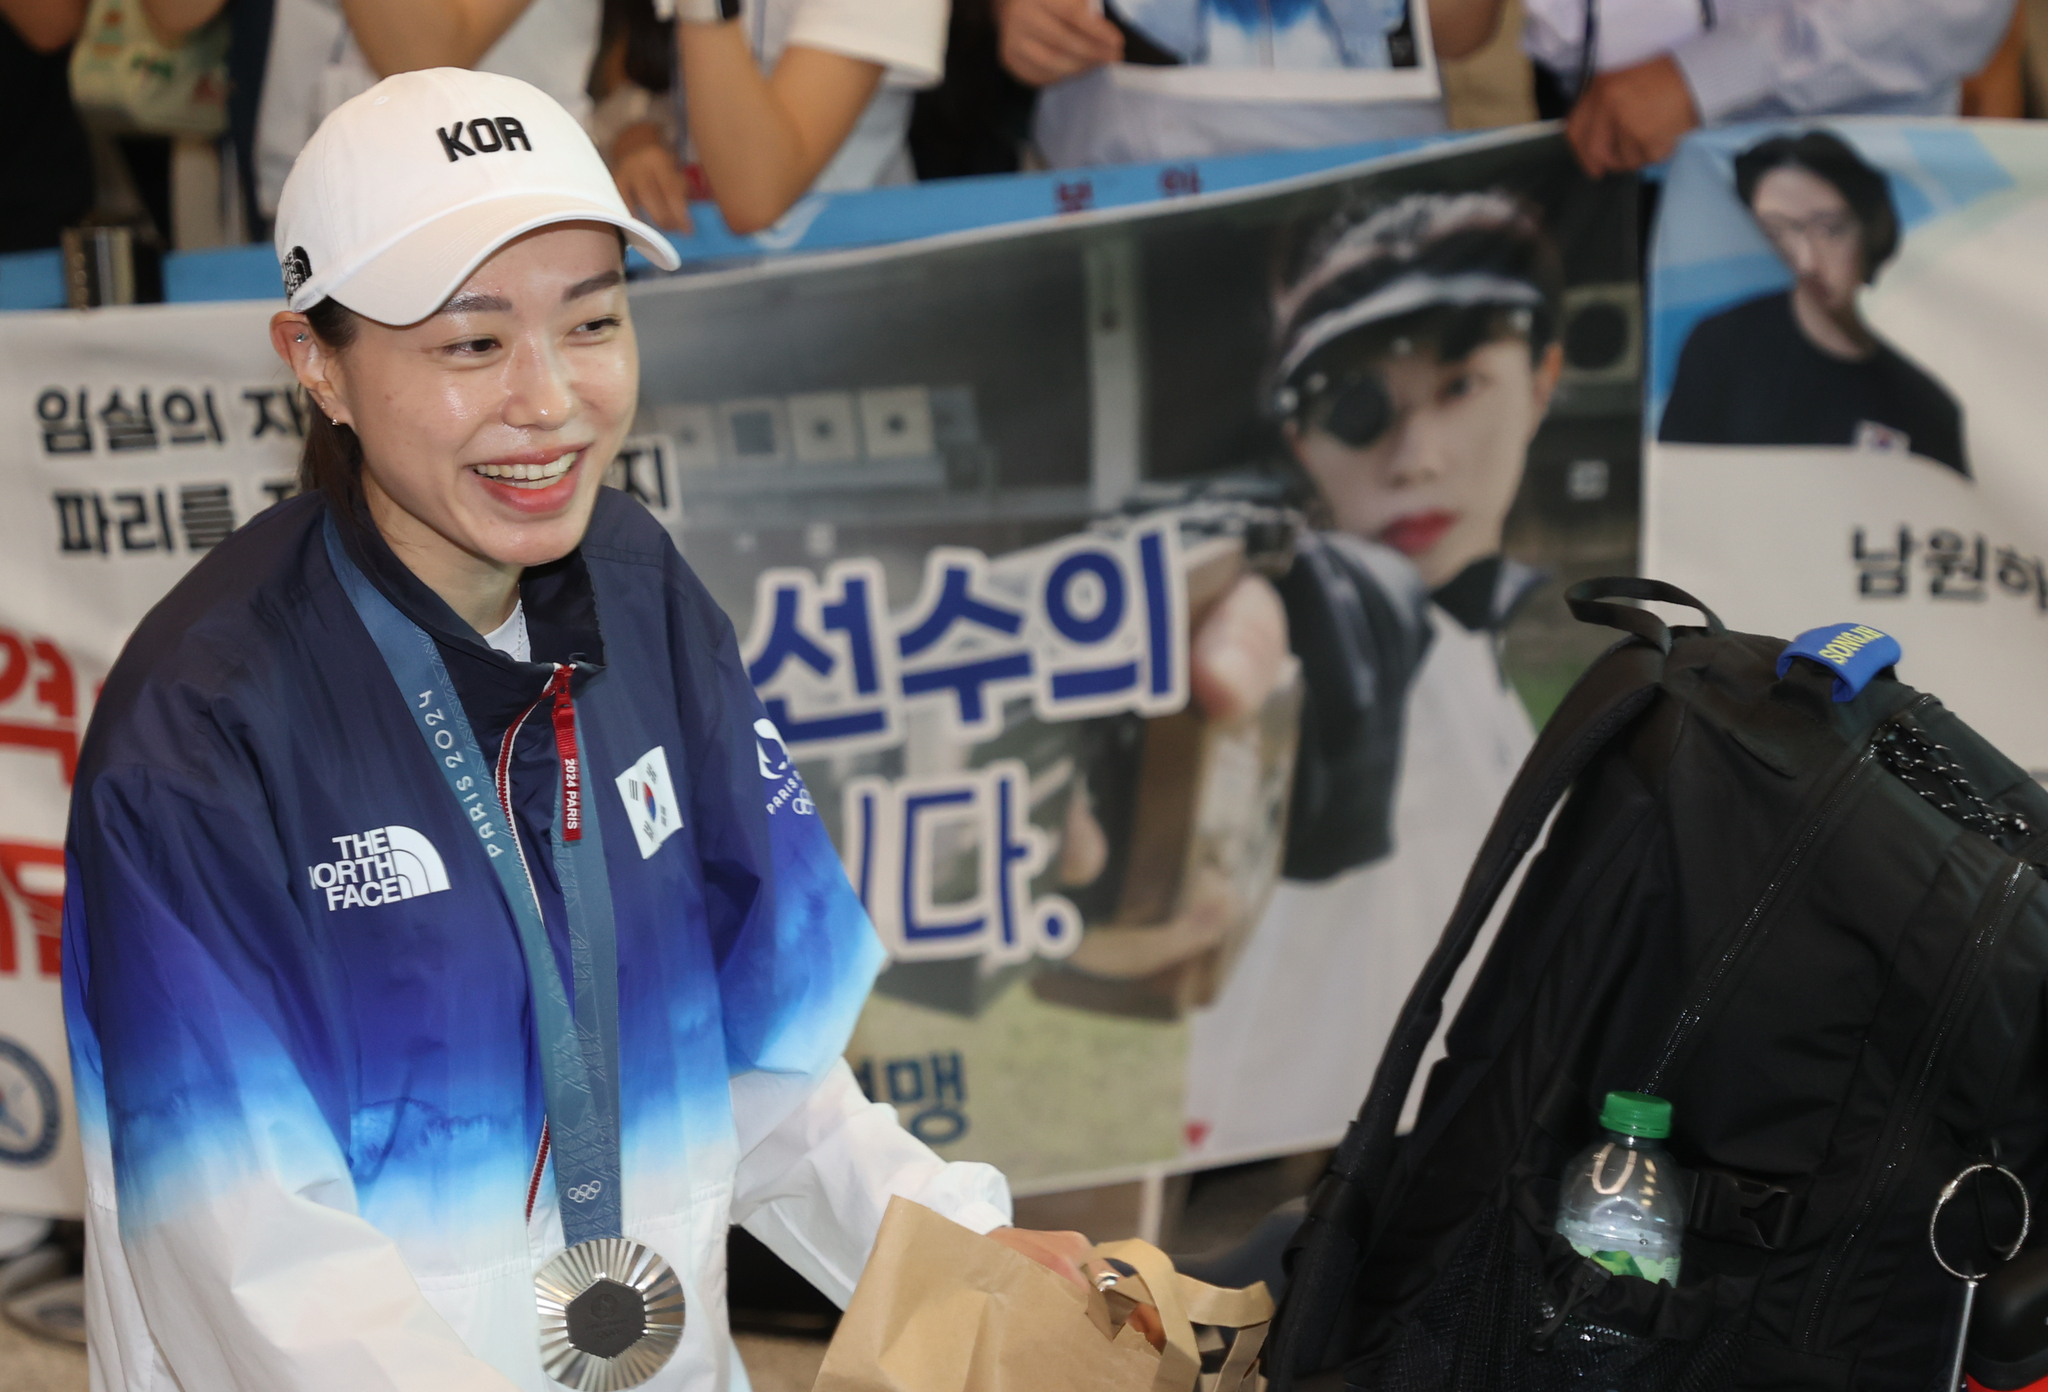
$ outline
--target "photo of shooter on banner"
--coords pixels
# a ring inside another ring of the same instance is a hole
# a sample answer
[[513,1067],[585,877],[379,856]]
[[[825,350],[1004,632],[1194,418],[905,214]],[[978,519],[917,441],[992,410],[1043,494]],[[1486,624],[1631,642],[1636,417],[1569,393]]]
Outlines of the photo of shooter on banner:
[[[780,740],[762,774],[794,762],[889,956],[848,1054],[863,1088],[949,1157],[991,1159],[1036,1188],[1087,1187],[1138,1166],[1216,1163],[1311,1150],[1336,1139],[1531,730],[1585,660],[1560,606],[1528,603],[1542,579],[1625,570],[1632,556],[1640,330],[1631,193],[1586,181],[1557,133],[1537,130],[1375,162],[1251,196],[1187,199],[1169,215],[1050,221],[986,238],[647,284],[635,309],[650,351],[639,488],[672,512],[684,552],[737,624],[741,658]],[[778,308],[795,295],[808,307],[800,335]]]
[[[1520,488],[1527,450],[1547,412],[1563,366],[1557,329],[1563,270],[1532,203],[1501,191],[1420,193],[1344,211],[1299,235],[1274,296],[1271,406],[1288,470],[1312,522],[1280,587],[1285,630],[1304,671],[1304,701],[1282,881],[1227,986],[1192,1020],[1186,1106],[1190,1141],[1227,1154],[1296,1128],[1269,1080],[1314,1074],[1313,1095],[1340,1096],[1370,1073],[1385,1025],[1378,1011],[1356,1007],[1377,981],[1398,993],[1411,974],[1405,967],[1449,908],[1474,845],[1533,739],[1528,713],[1500,667],[1500,633],[1541,576],[1503,553],[1504,525]],[[1313,1036],[1287,1027],[1289,1019],[1313,1020]],[[1207,640],[1197,637],[1197,690]]]
[[[880,992],[939,1010],[978,1015],[1022,976],[1038,1001],[1111,1016],[1184,1023],[1184,1136],[1191,1149],[1231,1155],[1321,1134],[1356,1100],[1398,998],[1450,905],[1474,847],[1533,737],[1530,716],[1501,668],[1502,632],[1542,577],[1505,553],[1505,527],[1562,372],[1563,267],[1534,200],[1495,188],[1367,195],[1272,229],[1280,267],[1269,289],[1262,379],[1264,455],[1185,486],[1153,485],[1086,533],[958,570],[958,594],[1015,602],[1020,635],[1040,630],[1033,599],[1078,558],[1171,529],[1185,586],[1186,702],[1077,719],[1035,696],[1032,712],[1000,725],[985,701],[987,740],[966,757],[990,792],[958,775],[855,779],[839,826],[850,873],[895,959]],[[772,712],[807,669],[783,658],[774,615],[827,612],[799,595],[808,572],[765,576],[749,645]],[[1056,901],[1079,931],[970,960],[948,955],[943,887],[952,886],[957,922],[1039,921]],[[994,830],[946,836],[944,816],[1027,803],[1036,809],[1030,860]],[[1121,580],[1104,560],[1114,597],[1051,594],[1119,627],[1147,590],[1135,563]],[[933,552],[919,602],[894,621],[898,651],[919,653],[949,561]],[[1014,864],[1019,890],[1001,903],[959,897],[986,863]],[[837,562],[819,589],[845,627],[855,563]],[[990,672],[1007,649],[994,642],[958,654]],[[1057,899],[1029,898],[1030,867],[1042,867]],[[1302,1086],[1271,1089],[1282,1070]]]

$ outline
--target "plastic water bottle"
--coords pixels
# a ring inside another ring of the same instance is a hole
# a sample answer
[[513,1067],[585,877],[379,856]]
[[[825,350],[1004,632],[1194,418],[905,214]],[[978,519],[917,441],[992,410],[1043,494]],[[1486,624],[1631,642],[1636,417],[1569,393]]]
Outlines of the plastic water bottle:
[[1687,1178],[1660,1143],[1670,1135],[1672,1108],[1667,1100],[1646,1094],[1619,1091],[1607,1093],[1599,1121],[1607,1136],[1579,1155],[1565,1171],[1555,1228],[1579,1252],[1613,1273],[1677,1285],[1689,1195]]

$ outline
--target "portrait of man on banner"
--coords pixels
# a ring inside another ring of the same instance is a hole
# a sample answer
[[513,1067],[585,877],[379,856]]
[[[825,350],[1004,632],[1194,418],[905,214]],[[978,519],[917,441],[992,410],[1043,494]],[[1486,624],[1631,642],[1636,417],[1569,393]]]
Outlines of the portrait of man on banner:
[[1700,322],[1684,345],[1657,438],[1668,443],[1837,446],[1917,456],[1969,476],[1960,406],[1945,386],[1871,328],[1858,301],[1899,247],[1901,223],[1887,177],[1829,130],[1774,134],[1738,154],[1733,162],[1736,190],[1794,279],[1790,288],[1749,299]]

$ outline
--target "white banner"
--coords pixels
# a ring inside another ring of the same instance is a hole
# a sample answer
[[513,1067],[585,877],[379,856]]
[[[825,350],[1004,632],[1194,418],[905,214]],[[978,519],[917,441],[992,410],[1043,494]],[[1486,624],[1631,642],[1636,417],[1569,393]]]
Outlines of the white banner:
[[82,1181],[60,995],[60,938],[65,820],[79,745],[98,690],[132,627],[195,561],[236,526],[289,490],[304,426],[286,374],[268,346],[268,302],[9,315],[0,342],[0,450],[16,465],[0,479],[0,784],[0,1210],[71,1216],[81,1211]]
[[1689,142],[1673,165],[1652,258],[1653,363],[1644,513],[1643,572],[1692,591],[1735,628],[1787,637],[1832,622],[1870,623],[1901,641],[1900,677],[1935,694],[2023,767],[2048,775],[2048,723],[2039,698],[2048,671],[2048,483],[2040,458],[2048,417],[2040,367],[2048,353],[2048,284],[2038,267],[2048,223],[2048,133],[2021,124],[1871,121],[1724,130]]

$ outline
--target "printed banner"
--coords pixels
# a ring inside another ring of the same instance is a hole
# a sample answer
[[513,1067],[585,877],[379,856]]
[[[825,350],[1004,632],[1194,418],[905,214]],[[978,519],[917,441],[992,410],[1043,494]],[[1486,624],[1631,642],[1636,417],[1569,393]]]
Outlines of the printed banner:
[[996,1162],[1022,1187],[1044,1189],[1330,1145],[1360,1102],[1388,1030],[1539,719],[1607,637],[1568,620],[1557,585],[1634,568],[1641,344],[1632,184],[1588,185],[1552,131],[1497,135],[1266,186],[901,247],[651,283],[636,291],[648,453],[632,486],[675,527],[685,554],[735,620],[752,675],[892,955],[849,1051],[862,1082],[944,1155]]
[[184,571],[243,521],[291,491],[306,409],[268,345],[269,303],[8,315],[0,324],[1,447],[15,463],[0,484],[0,885],[0,1210],[77,1215],[83,1187],[59,991],[64,823],[79,746],[97,691],[131,628]]
[[2021,123],[1862,121],[1735,128],[1690,140],[1671,167],[1652,257],[1653,369],[1644,541],[1645,572],[1693,591],[1734,627],[1787,636],[1832,623],[1867,624],[1899,640],[1901,678],[1935,693],[2021,765],[2048,774],[2048,724],[2033,694],[2047,678],[2048,482],[2037,462],[2048,406],[2034,378],[2048,335],[2048,293],[2035,269],[2039,236],[2048,228],[2048,134]]
[[[805,781],[779,785],[824,820],[891,956],[849,1051],[862,1085],[944,1155],[996,1162],[1024,1189],[1065,1188],[1160,1166],[1192,1168],[1331,1144],[1362,1096],[1386,1032],[1539,719],[1602,639],[1563,618],[1559,585],[1634,568],[1641,330],[1631,187],[1585,184],[1556,134],[1538,130],[1443,146],[1268,186],[875,249],[636,283],[631,292],[643,363],[641,418],[609,477],[659,516],[730,615],[764,706],[763,757],[794,761]],[[124,635],[188,565],[289,486],[304,419],[267,345],[268,302],[11,316],[0,355],[15,454],[0,516],[0,1209],[75,1212],[79,1195],[57,987],[62,825],[77,737]],[[655,792],[666,770],[622,772]]]

